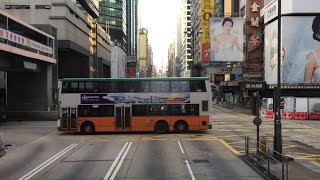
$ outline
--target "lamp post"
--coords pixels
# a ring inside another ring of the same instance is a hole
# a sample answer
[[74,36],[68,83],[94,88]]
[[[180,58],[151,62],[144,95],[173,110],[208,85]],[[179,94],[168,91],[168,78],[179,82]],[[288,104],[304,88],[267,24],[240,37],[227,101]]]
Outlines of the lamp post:
[[281,109],[280,105],[281,91],[281,0],[278,0],[278,18],[277,16],[278,24],[278,36],[277,43],[278,49],[277,47],[278,55],[277,59],[278,57],[277,65],[278,63],[277,70],[277,83],[276,96],[274,104],[275,104],[274,124],[274,148],[273,146],[274,151],[279,152],[274,154],[275,158],[281,161],[282,147],[282,134],[281,115]]

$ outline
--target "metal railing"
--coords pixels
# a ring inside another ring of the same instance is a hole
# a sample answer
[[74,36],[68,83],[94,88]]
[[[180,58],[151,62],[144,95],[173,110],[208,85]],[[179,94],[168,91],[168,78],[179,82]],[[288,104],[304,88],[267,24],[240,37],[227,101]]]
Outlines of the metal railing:
[[279,153],[273,150],[272,150],[268,147],[264,143],[258,142],[254,139],[250,138],[246,136],[245,139],[245,156],[253,161],[257,167],[263,168],[268,175],[272,176],[278,178],[276,179],[288,180],[288,174],[289,176],[288,167],[288,158],[282,154]]

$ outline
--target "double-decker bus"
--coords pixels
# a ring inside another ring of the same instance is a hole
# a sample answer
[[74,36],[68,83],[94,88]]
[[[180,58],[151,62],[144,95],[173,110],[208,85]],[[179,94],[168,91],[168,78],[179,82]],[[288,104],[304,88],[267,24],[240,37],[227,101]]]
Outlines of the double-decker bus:
[[157,133],[166,133],[170,132],[183,133],[188,131],[203,130],[211,129],[211,89],[208,78],[204,77],[193,77],[191,78],[91,78],[67,78],[59,80],[59,98],[60,108],[59,117],[57,125],[59,131],[66,132],[80,132],[86,134],[92,134],[96,132],[109,132],[126,131],[130,132],[137,131],[153,131]]

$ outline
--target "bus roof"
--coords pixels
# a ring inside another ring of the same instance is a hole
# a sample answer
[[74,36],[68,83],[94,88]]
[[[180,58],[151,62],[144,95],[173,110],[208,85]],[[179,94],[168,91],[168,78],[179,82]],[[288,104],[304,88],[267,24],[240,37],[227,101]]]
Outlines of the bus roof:
[[64,81],[100,81],[179,81],[184,80],[182,81],[191,80],[209,80],[209,78],[207,77],[169,77],[165,78],[64,78],[59,80]]

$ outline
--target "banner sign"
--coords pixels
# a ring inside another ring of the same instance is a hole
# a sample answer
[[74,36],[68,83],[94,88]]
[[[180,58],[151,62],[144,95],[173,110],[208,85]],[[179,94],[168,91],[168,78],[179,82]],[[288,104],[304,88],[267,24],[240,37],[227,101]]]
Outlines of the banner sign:
[[37,50],[40,51],[50,54],[52,54],[52,48],[48,46],[46,46],[42,44],[35,41],[31,40],[30,39],[14,33],[10,31],[0,28],[0,38],[1,38],[14,42],[18,44],[32,48]]

